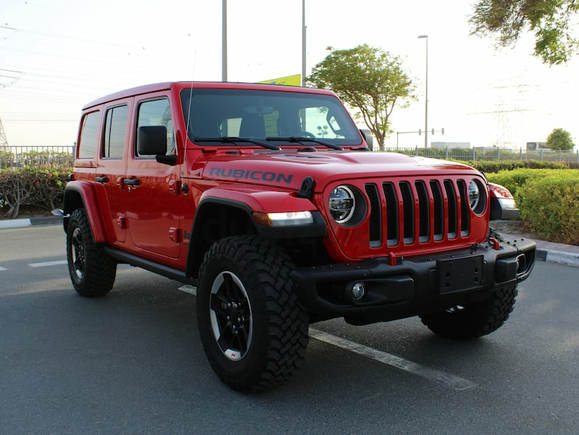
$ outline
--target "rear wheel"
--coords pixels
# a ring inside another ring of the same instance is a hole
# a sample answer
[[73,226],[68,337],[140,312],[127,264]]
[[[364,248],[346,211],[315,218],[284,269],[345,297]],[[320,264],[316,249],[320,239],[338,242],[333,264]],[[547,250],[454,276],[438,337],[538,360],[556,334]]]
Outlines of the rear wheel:
[[308,341],[308,318],[296,295],[290,278],[291,262],[282,250],[264,240],[254,236],[240,236],[220,240],[213,245],[205,256],[200,272],[197,301],[198,324],[202,343],[209,362],[222,381],[234,389],[242,391],[258,391],[274,387],[289,378],[302,364]]
[[96,297],[105,295],[112,289],[116,276],[117,262],[106,255],[102,245],[94,243],[90,225],[84,209],[76,209],[71,215],[68,222],[66,246],[68,268],[73,286],[77,292],[83,296]]
[[492,333],[504,324],[513,310],[517,293],[517,285],[506,287],[498,289],[490,298],[474,303],[463,306],[458,305],[451,307],[443,311],[420,315],[422,321],[430,330],[439,335],[446,337],[460,339],[468,339],[477,338]]

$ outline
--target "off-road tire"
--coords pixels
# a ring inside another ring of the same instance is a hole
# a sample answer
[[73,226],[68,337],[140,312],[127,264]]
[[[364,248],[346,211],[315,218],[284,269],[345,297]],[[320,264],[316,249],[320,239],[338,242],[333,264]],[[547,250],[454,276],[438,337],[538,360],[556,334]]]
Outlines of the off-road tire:
[[443,311],[420,315],[422,322],[432,331],[441,336],[458,339],[470,339],[477,338],[492,333],[504,324],[513,310],[516,297],[518,293],[516,285],[499,288],[490,298],[464,306],[455,306]]
[[85,210],[81,208],[73,211],[68,221],[66,243],[67,260],[69,273],[74,288],[81,296],[94,297],[104,296],[112,289],[116,276],[117,262],[105,254],[103,246],[94,242],[90,225]]
[[291,278],[292,262],[282,249],[267,241],[255,236],[236,236],[217,241],[208,251],[200,268],[197,297],[197,309],[199,332],[206,355],[214,371],[225,384],[238,391],[253,392],[269,389],[287,380],[302,365],[308,341],[308,317],[295,292]]

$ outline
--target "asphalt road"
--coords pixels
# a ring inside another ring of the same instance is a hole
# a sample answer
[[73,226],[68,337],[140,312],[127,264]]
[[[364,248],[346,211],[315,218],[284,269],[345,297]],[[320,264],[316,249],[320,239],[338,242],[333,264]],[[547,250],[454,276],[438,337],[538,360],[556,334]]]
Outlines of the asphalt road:
[[105,298],[89,299],[78,296],[72,289],[64,261],[64,233],[58,225],[0,230],[0,434],[400,434],[579,434],[579,315],[578,268],[539,262],[529,281],[522,284],[516,309],[505,326],[493,334],[477,341],[460,342],[435,337],[416,319],[353,328],[339,320],[312,325],[306,362],[301,371],[280,389],[256,395],[245,395],[232,391],[219,382],[206,361],[197,333],[194,296],[181,290],[182,284],[127,266],[120,266],[115,289]]

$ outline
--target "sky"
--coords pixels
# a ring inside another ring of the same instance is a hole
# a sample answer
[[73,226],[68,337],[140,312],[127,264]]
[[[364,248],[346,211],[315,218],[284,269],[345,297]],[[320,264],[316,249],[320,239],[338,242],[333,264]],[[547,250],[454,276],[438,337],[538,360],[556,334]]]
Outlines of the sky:
[[[433,1],[429,0],[384,1],[368,0],[306,0],[307,47],[306,52],[307,73],[328,54],[327,46],[345,50],[365,43],[401,57],[403,67],[415,84],[418,99],[407,108],[395,108],[391,118],[392,135],[385,141],[388,147],[424,146],[424,137],[412,132],[424,129],[426,61],[426,40],[417,37],[428,34],[428,126],[435,129],[428,142],[468,142],[473,146],[495,146],[519,150],[528,142],[544,142],[554,128],[565,128],[579,145],[579,126],[576,100],[579,96],[579,58],[563,66],[547,66],[532,55],[533,37],[525,37],[513,48],[495,50],[492,40],[469,35],[468,20],[474,1],[456,0]],[[82,107],[92,100],[116,91],[144,84],[177,80],[199,80],[220,81],[222,77],[222,0],[138,0],[0,0],[0,117],[9,145],[72,145],[75,141]],[[254,82],[302,73],[302,0],[228,0],[228,81]]]

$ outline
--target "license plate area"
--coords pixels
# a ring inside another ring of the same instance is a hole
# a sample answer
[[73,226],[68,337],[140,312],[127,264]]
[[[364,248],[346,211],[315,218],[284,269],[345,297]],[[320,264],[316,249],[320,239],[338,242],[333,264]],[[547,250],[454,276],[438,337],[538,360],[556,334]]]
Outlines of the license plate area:
[[483,285],[483,255],[462,258],[439,260],[437,261],[438,281],[439,291],[441,294],[480,289]]

